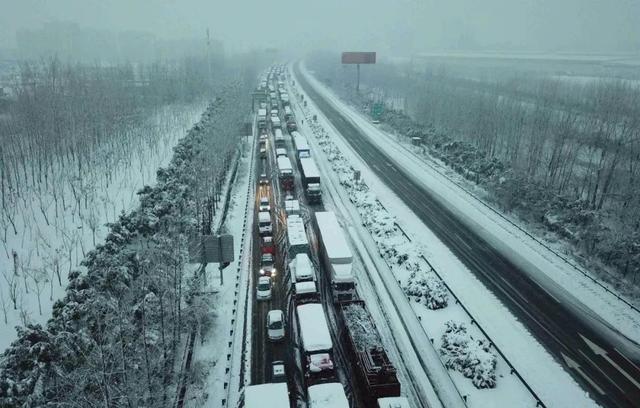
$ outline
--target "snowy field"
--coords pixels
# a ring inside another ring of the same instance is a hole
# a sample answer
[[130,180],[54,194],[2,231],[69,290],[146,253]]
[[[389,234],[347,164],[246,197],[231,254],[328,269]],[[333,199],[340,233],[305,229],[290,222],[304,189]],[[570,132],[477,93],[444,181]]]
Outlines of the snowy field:
[[156,169],[169,163],[174,145],[197,120],[205,108],[205,104],[168,106],[159,111],[135,132],[129,149],[118,157],[114,157],[114,152],[105,152],[113,166],[109,168],[101,168],[95,163],[88,163],[90,170],[85,170],[80,176],[68,174],[49,180],[49,188],[38,191],[34,188],[22,192],[21,197],[12,208],[2,212],[0,223],[2,230],[2,246],[0,286],[0,350],[5,349],[16,336],[14,326],[32,322],[44,324],[50,316],[53,303],[63,295],[70,269],[78,266],[84,255],[103,239],[107,231],[105,224],[116,219],[119,214],[138,205],[136,192],[146,184],[155,182]]
[[[318,116],[319,123],[325,128],[329,129],[328,133],[340,150],[348,159],[350,164],[361,171],[363,178],[384,206],[395,218],[409,236],[423,244],[421,248],[429,261],[443,276],[449,286],[474,315],[479,323],[510,360],[545,403],[551,406],[594,406],[595,404],[582,389],[510,313],[493,294],[488,291],[473,275],[423,224],[415,222],[416,217],[396,195],[391,191],[368,169],[366,164],[358,157],[318,110],[311,103],[311,108]],[[412,302],[415,312],[422,317],[423,327],[433,336],[436,346],[441,345],[444,322],[450,318],[455,308],[431,310],[423,305]],[[451,371],[452,376],[457,385],[462,377],[459,373]],[[505,394],[506,401],[512,401],[513,395]],[[334,96],[330,96],[334,105],[340,103]],[[496,389],[500,390],[500,381],[505,378],[498,376],[498,385]],[[311,78],[317,90],[322,86]],[[472,327],[470,334],[477,339],[477,334]],[[477,401],[489,401],[479,395]],[[328,95],[329,91],[323,88],[322,92]],[[344,105],[340,105],[343,111],[348,110]],[[494,402],[500,398],[493,394]],[[467,386],[461,388],[467,393]],[[504,376],[504,371],[498,374]],[[349,116],[356,114],[349,112]]]

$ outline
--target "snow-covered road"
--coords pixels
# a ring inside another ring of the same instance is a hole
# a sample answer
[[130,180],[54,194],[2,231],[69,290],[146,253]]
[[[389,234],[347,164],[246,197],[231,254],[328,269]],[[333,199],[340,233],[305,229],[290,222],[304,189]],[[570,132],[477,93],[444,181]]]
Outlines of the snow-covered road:
[[[489,292],[480,280],[476,278],[424,224],[416,221],[416,216],[409,208],[375,173],[322,115],[318,117],[330,129],[334,129],[332,135],[341,148],[350,158],[354,166],[362,171],[363,176],[372,189],[388,209],[398,218],[399,222],[408,233],[419,241],[428,245],[427,256],[436,268],[444,272],[444,278],[468,308],[473,311],[479,322],[523,375],[526,380],[548,405],[556,406],[576,405],[583,406],[594,405],[585,393],[568,374],[534,338],[510,312],[496,296]],[[384,162],[375,165],[388,165]]]

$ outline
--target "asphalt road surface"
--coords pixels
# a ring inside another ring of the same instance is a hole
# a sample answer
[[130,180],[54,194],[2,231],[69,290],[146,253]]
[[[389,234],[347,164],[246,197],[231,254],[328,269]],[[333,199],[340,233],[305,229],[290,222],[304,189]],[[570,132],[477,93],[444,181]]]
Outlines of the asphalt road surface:
[[427,227],[435,233],[438,237],[528,328],[535,336],[593,397],[599,403],[605,406],[640,407],[640,372],[639,363],[619,348],[609,333],[605,335],[596,328],[590,318],[558,301],[530,278],[498,250],[494,248],[413,180],[383,152],[370,142],[361,130],[317,93],[301,73],[297,64],[294,68],[299,84],[327,118],[380,179],[405,202]]

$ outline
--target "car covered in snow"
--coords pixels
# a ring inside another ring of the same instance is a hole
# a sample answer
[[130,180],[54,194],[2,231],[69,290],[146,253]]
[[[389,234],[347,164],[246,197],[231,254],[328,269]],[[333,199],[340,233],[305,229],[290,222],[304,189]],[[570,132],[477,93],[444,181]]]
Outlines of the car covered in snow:
[[282,148],[277,148],[276,151],[276,157],[287,157],[287,153],[286,149]]
[[259,205],[259,211],[263,212],[264,211],[270,211],[270,207],[269,198],[265,196],[264,196],[260,198]]
[[263,172],[260,176],[260,184],[263,185],[267,185],[269,184],[269,180],[266,174],[264,173]]
[[276,270],[274,263],[274,258],[273,254],[269,253],[263,253],[261,256],[261,261],[260,268],[259,272],[261,276],[275,276]]
[[270,277],[266,276],[261,276],[258,280],[256,288],[256,294],[257,300],[270,300],[272,296],[272,282]]
[[270,310],[267,315],[267,324],[268,336],[269,340],[274,341],[282,340],[284,338],[285,334],[284,313],[280,310]]

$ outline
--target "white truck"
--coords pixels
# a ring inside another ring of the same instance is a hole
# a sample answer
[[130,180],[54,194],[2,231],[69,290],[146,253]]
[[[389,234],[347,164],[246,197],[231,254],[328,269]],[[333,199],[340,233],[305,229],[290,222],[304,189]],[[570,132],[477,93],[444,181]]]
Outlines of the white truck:
[[287,225],[287,232],[288,254],[292,257],[298,254],[305,254],[309,252],[309,244],[303,219],[298,215],[292,215],[287,217],[286,223]]
[[334,213],[330,211],[324,212],[315,212],[315,218],[318,229],[321,252],[325,267],[330,273],[331,280],[334,298],[335,301],[350,300],[353,298],[355,287],[355,282],[352,268],[353,256],[348,244],[343,230],[340,226]]
[[298,328],[297,332],[303,355],[302,357],[305,382],[307,386],[336,379],[336,374],[333,359],[333,345],[330,333],[328,327],[326,317],[322,304],[318,303],[308,303],[296,306],[296,317]]
[[299,215],[300,213],[300,207],[299,200],[293,199],[286,199],[284,203],[285,205],[285,212],[287,216],[296,214]]
[[349,408],[349,404],[345,392],[341,383],[332,382],[332,383],[319,384],[308,387],[307,391],[308,395],[308,408]]
[[266,128],[267,112],[265,108],[262,108],[258,109],[258,125],[260,129],[262,129]]
[[286,408],[290,407],[290,403],[287,384],[283,382],[271,383],[246,386],[244,393],[244,408]]
[[270,213],[267,211],[260,211],[258,214],[258,226],[260,235],[268,235],[272,234],[272,226]]

